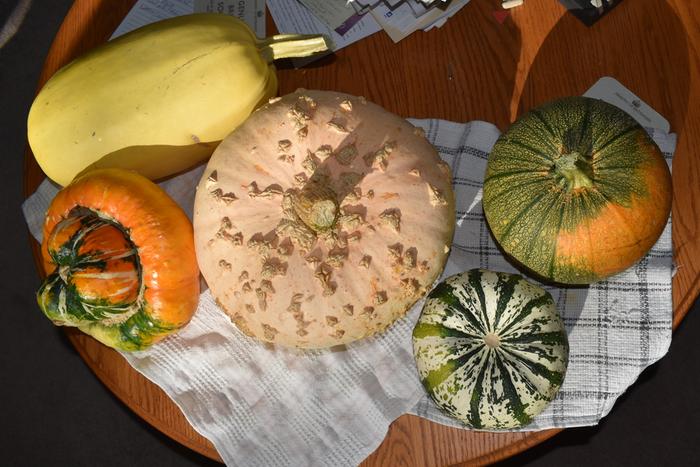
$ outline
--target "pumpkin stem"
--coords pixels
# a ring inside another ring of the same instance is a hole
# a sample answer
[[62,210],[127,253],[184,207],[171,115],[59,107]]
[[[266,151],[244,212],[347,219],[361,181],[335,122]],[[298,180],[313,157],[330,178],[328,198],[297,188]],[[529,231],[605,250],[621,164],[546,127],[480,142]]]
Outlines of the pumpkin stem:
[[553,170],[564,179],[569,190],[570,191],[582,188],[593,188],[592,173],[589,163],[577,152],[570,152],[572,153],[563,154],[555,161]]
[[306,225],[317,233],[325,231],[333,227],[338,216],[339,212],[339,206],[335,192],[325,184],[312,180],[311,179],[293,199],[293,206],[296,213],[299,217]]
[[272,63],[274,60],[292,57],[306,57],[316,53],[328,51],[332,45],[330,39],[323,35],[287,34],[280,34],[256,41],[259,52],[268,63]]

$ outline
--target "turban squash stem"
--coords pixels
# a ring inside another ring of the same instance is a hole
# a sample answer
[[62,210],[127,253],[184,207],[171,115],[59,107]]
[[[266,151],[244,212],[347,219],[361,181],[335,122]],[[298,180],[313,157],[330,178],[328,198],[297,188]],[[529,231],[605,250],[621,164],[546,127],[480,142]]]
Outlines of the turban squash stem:
[[37,294],[40,309],[57,325],[75,326],[108,346],[127,351],[143,349],[186,325],[196,309],[199,295],[199,272],[195,258],[192,225],[182,209],[156,185],[141,175],[121,169],[102,169],[89,172],[79,177],[56,195],[48,210],[43,230],[42,254],[47,277]]

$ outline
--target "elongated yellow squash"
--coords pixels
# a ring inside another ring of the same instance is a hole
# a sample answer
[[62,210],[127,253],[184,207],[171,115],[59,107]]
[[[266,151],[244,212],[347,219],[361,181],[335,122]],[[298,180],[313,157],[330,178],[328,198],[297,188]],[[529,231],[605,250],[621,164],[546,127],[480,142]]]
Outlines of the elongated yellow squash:
[[208,157],[219,142],[248,117],[255,108],[277,93],[277,81],[272,61],[279,58],[306,56],[329,49],[324,36],[281,35],[259,40],[244,22],[226,15],[196,14],[167,19],[138,29],[107,43],[66,65],[49,80],[36,97],[28,115],[28,140],[36,159],[48,177],[61,185],[66,185],[78,174],[88,168],[114,167],[132,169],[151,179],[159,179],[189,168]]

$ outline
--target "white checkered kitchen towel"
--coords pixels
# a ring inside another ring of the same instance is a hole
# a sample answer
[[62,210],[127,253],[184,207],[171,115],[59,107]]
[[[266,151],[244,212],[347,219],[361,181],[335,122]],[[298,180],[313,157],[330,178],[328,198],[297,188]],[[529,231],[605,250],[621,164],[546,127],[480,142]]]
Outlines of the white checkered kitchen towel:
[[[266,346],[241,334],[219,310],[208,291],[202,294],[199,308],[191,323],[181,332],[146,351],[124,355],[131,365],[160,387],[175,401],[196,430],[213,442],[226,464],[262,466],[285,465],[356,465],[380,445],[391,422],[404,413],[413,413],[445,425],[460,425],[442,414],[426,397],[417,375],[412,354],[411,332],[422,305],[422,301],[383,335],[352,344],[341,350],[304,352]],[[661,238],[645,259],[624,273],[586,288],[549,288],[563,317],[570,340],[570,361],[566,379],[556,399],[525,430],[593,425],[608,413],[617,398],[635,381],[643,369],[666,354],[671,340],[672,309],[671,294],[672,251],[670,221]],[[438,120],[411,120],[426,130],[427,136],[453,170],[457,202],[457,226],[453,247],[444,276],[475,267],[514,272],[514,268],[501,256],[487,230],[481,208],[481,190],[487,155],[500,133],[493,125],[483,122],[460,124]],[[44,213],[57,188],[46,180],[22,207],[32,234],[39,240]],[[202,167],[161,184],[191,215],[194,188],[202,172]],[[670,162],[675,146],[675,136],[652,131],[652,135]]]

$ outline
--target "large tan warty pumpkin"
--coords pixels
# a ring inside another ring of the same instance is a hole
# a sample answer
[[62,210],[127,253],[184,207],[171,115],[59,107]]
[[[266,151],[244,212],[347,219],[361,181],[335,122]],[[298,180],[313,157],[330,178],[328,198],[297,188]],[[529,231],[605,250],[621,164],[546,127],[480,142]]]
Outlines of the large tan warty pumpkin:
[[300,90],[264,105],[221,143],[210,160],[197,189],[194,217],[196,251],[201,270],[218,303],[243,333],[265,341],[292,347],[318,348],[347,343],[380,332],[405,313],[429,289],[444,267],[453,236],[455,215],[450,170],[425,138],[423,132],[399,117],[362,98],[332,92]]

